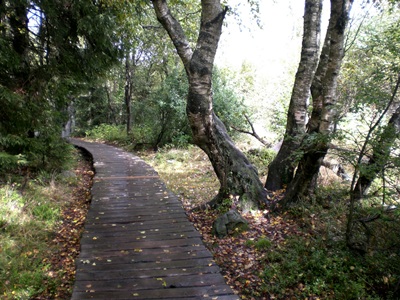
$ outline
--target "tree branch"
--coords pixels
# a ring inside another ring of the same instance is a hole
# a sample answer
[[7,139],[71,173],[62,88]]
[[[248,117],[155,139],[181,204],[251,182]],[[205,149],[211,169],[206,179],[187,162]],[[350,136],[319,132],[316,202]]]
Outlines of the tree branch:
[[182,27],[178,21],[174,17],[171,13],[165,0],[152,0],[152,1],[157,18],[162,25],[168,33],[184,65],[187,72],[189,71],[189,64],[193,55],[193,51],[190,46]]
[[248,116],[246,114],[244,115],[247,121],[250,126],[252,131],[247,131],[239,128],[233,125],[231,125],[231,128],[239,132],[251,135],[252,136],[262,143],[264,145],[268,147],[271,147],[271,143],[269,143],[259,136],[256,132],[253,124],[250,120]]

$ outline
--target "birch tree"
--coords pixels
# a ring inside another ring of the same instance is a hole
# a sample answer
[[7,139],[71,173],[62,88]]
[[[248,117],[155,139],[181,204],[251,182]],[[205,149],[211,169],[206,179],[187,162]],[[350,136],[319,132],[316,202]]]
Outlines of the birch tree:
[[287,117],[286,131],[282,145],[276,157],[269,167],[268,176],[265,186],[267,190],[277,190],[281,189],[291,181],[296,167],[294,153],[299,147],[306,132],[307,112],[311,86],[318,63],[320,42],[321,26],[322,0],[305,0],[304,23],[302,49],[300,61],[296,75],[289,106]]
[[329,144],[336,115],[337,93],[337,88],[338,78],[344,54],[345,32],[348,24],[349,14],[353,0],[331,0],[330,18],[326,35],[317,70],[311,88],[313,103],[313,109],[310,120],[307,125],[307,133],[300,146],[301,156],[294,179],[289,184],[284,198],[281,204],[285,205],[296,201],[300,198],[304,197],[312,180],[319,170],[323,159],[327,153],[329,148]]
[[225,126],[215,114],[213,108],[213,101],[212,80],[214,61],[220,37],[222,33],[222,24],[228,8],[221,5],[220,0],[201,0],[201,20],[196,45],[192,48],[179,21],[171,13],[166,0],[152,0],[153,5],[157,18],[167,32],[176,49],[185,69],[189,84],[186,112],[193,136],[194,143],[202,149],[209,157],[220,183],[220,188],[218,194],[209,204],[213,207],[217,206],[225,198],[229,195],[238,195],[242,208],[257,207],[266,202],[266,195],[262,184],[259,179],[257,171],[245,156],[235,145],[227,133]]

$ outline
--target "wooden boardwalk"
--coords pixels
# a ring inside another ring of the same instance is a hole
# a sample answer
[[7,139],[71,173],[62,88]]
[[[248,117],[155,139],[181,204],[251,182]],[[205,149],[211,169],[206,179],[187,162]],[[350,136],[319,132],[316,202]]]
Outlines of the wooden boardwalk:
[[177,197],[169,191],[153,169],[138,157],[114,147],[96,143],[89,143],[73,139],[72,143],[88,150],[93,156],[96,173],[92,190],[92,201],[85,225],[85,229],[81,241],[81,251],[76,263],[77,267],[76,279],[73,290],[72,299],[225,299],[239,299],[225,282],[219,268],[213,261],[211,253],[203,245],[200,235],[189,221]]

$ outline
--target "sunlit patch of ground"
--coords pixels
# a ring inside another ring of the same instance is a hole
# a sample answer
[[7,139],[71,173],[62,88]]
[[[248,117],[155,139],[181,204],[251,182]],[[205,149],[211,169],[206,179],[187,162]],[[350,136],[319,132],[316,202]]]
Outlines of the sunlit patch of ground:
[[157,153],[142,152],[138,154],[157,171],[162,179],[170,189],[189,205],[195,206],[206,202],[210,200],[217,194],[219,187],[219,183],[211,164],[206,154],[200,149],[196,147],[191,147],[188,149],[172,149],[168,151],[161,151]]

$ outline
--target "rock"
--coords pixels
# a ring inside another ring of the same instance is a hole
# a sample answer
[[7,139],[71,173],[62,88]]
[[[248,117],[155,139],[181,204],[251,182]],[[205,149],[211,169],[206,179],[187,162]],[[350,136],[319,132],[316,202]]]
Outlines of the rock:
[[247,229],[248,227],[248,222],[235,210],[231,210],[226,213],[221,215],[214,221],[212,231],[213,234],[220,238],[225,236],[231,233],[236,231],[236,229],[240,232]]
[[76,172],[74,172],[70,170],[66,170],[62,172],[61,171],[61,176],[65,178],[75,178],[77,177],[75,173]]

